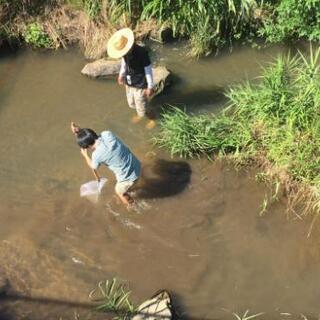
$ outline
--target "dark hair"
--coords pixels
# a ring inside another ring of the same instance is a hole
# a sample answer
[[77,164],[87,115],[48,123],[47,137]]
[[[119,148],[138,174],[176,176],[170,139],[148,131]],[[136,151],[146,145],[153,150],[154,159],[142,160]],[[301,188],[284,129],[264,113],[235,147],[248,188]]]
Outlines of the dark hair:
[[85,149],[93,145],[98,138],[98,136],[94,130],[87,128],[82,128],[77,132],[76,137],[77,142],[80,147]]

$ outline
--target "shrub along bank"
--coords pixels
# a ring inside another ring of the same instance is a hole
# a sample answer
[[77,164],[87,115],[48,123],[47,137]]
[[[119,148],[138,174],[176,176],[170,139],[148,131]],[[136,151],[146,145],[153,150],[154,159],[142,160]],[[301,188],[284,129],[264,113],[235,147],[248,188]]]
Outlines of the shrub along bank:
[[289,39],[304,38],[311,40],[320,40],[320,0],[219,0],[215,1],[199,0],[45,0],[0,0],[0,38],[12,36],[27,39],[29,43],[37,47],[52,47],[65,46],[70,42],[80,42],[84,48],[88,57],[95,57],[102,56],[105,52],[105,41],[116,28],[130,26],[138,31],[143,30],[145,34],[152,30],[157,30],[163,26],[171,27],[176,37],[186,37],[190,39],[190,53],[195,56],[203,55],[238,40],[252,40],[258,37],[262,37],[268,42],[277,42]]
[[160,132],[154,139],[155,143],[170,150],[174,154],[184,157],[190,157],[217,154],[221,156],[229,156],[235,163],[242,164],[254,161],[263,167],[265,176],[277,181],[276,185],[281,184],[288,195],[293,195],[291,204],[298,200],[307,199],[306,208],[320,210],[320,65],[320,48],[315,52],[311,51],[309,59],[301,54],[294,57],[280,57],[268,67],[264,69],[259,84],[245,83],[232,88],[225,94],[229,99],[229,104],[225,110],[217,115],[206,115],[194,116],[176,108],[164,114],[160,124]]

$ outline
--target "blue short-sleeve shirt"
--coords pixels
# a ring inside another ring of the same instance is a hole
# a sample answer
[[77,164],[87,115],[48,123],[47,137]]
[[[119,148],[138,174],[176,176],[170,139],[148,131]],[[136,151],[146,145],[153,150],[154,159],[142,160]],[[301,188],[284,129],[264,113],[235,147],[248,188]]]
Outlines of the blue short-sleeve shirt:
[[98,139],[95,150],[93,151],[91,165],[93,169],[97,169],[101,164],[105,164],[116,176],[117,182],[128,181],[134,181],[138,179],[140,175],[141,170],[141,166],[139,161],[133,154],[125,144],[115,135],[110,131],[103,131]]

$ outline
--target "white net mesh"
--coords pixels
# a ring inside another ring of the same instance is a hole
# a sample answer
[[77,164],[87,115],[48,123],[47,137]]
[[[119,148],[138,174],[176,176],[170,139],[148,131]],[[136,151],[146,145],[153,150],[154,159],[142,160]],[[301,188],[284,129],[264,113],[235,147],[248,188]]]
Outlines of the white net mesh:
[[100,194],[103,187],[107,181],[107,179],[105,178],[101,178],[99,182],[96,180],[90,181],[81,185],[80,188],[80,195],[81,197],[92,196],[97,196]]

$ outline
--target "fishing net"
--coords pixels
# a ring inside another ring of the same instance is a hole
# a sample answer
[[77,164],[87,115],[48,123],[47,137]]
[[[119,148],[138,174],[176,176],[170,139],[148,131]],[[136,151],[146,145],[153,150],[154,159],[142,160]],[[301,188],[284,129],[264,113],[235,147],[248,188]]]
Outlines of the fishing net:
[[107,181],[107,179],[105,178],[101,178],[100,181],[95,180],[82,184],[80,188],[80,195],[81,197],[94,196],[99,196],[103,187]]

